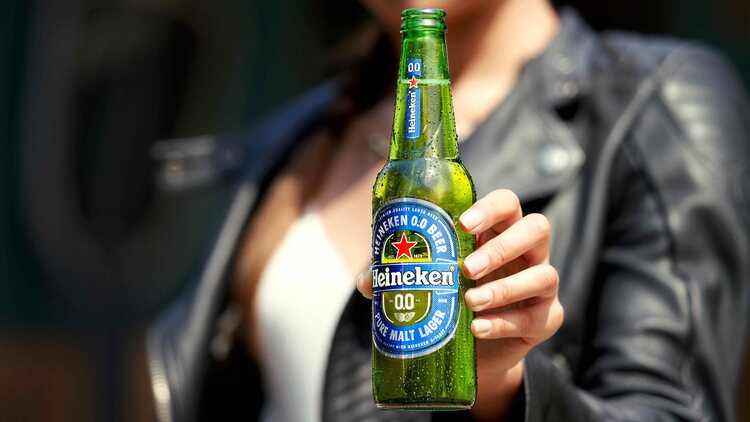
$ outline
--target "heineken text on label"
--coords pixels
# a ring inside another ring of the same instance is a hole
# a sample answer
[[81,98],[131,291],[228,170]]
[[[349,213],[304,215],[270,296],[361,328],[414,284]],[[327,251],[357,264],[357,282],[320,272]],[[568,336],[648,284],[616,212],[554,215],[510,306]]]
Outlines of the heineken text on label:
[[405,131],[407,139],[418,139],[421,129],[421,88],[418,87],[419,80],[422,76],[422,59],[408,59],[406,65],[406,75],[409,85],[406,96],[406,108]]
[[375,216],[373,230],[373,330],[375,347],[387,356],[402,358],[421,356],[431,353],[445,345],[454,335],[459,307],[458,299],[459,281],[458,249],[456,232],[451,220],[443,210],[431,203],[415,199],[406,198],[389,201],[378,210]]

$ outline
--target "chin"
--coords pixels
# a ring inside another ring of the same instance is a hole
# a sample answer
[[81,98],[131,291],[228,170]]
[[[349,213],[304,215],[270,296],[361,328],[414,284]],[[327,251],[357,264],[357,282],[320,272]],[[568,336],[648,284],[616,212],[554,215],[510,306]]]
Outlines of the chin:
[[400,14],[404,9],[415,8],[438,8],[446,11],[448,25],[452,21],[459,21],[497,6],[507,0],[361,0],[365,7],[380,21],[390,27],[400,27]]

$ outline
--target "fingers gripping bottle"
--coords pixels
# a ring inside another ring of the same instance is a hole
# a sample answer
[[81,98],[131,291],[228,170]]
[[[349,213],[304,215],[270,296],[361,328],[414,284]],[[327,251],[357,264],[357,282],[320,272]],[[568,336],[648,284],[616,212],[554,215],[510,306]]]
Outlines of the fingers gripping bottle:
[[475,200],[474,185],[459,158],[447,60],[445,12],[437,9],[410,9],[403,12],[401,31],[403,36],[393,128],[388,160],[378,176],[373,191],[372,285],[373,372],[373,391],[376,405],[383,409],[428,410],[468,409],[473,405],[476,393],[475,341],[469,329],[473,314],[465,306],[464,292],[474,284],[461,272],[464,257],[474,250],[475,238],[459,229],[458,218]]

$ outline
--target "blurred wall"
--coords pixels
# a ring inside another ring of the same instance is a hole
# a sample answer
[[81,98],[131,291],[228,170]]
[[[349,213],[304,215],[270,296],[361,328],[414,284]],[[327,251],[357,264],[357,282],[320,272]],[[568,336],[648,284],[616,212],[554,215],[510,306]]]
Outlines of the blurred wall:
[[0,141],[0,198],[0,420],[118,421],[150,420],[153,412],[143,349],[144,324],[196,273],[212,239],[225,192],[219,190],[164,197],[154,194],[152,147],[159,139],[191,136],[230,130],[247,124],[329,74],[326,52],[362,21],[363,13],[356,2],[339,7],[301,0],[284,1],[130,0],[7,0],[0,5]]
[[746,0],[682,0],[638,1],[616,0],[603,1],[591,0],[556,0],[557,5],[567,4],[580,10],[586,19],[597,29],[613,28],[629,30],[649,34],[658,34],[700,41],[718,48],[730,57],[739,71],[745,83],[745,88],[750,87],[750,3]]

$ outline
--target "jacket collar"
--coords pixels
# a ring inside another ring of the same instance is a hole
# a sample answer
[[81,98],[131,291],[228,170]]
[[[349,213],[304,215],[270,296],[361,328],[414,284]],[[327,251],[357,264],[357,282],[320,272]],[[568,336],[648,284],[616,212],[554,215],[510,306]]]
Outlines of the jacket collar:
[[500,106],[460,147],[462,160],[472,175],[479,196],[499,187],[509,188],[518,194],[523,203],[538,200],[552,195],[572,180],[584,162],[584,153],[581,143],[576,138],[569,123],[560,118],[558,110],[584,98],[590,90],[590,63],[598,42],[592,31],[587,27],[573,10],[564,9],[561,14],[561,24],[558,33],[545,51],[525,65],[517,84]]
[[598,48],[599,40],[574,9],[564,8],[560,12],[561,25],[558,33],[542,54],[529,62],[526,67],[526,72],[541,82],[537,86],[536,95],[540,96],[551,106],[557,108],[585,96],[590,92],[592,80],[591,75],[592,62],[591,57]]

